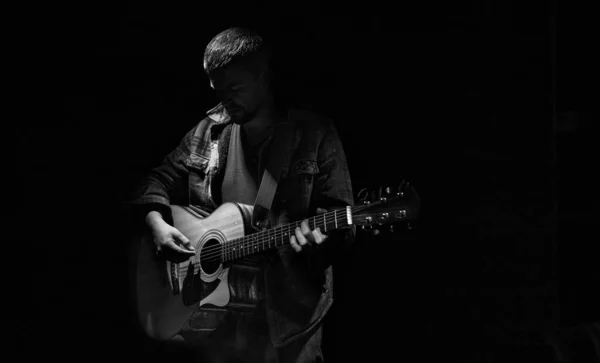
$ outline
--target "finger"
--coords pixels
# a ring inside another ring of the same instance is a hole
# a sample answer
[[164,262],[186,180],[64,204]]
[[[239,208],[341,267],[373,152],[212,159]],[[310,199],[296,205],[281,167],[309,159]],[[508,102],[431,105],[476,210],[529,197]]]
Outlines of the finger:
[[301,224],[301,232],[309,242],[314,242],[314,238],[308,225],[308,221],[304,220]]
[[322,214],[327,212],[327,210],[326,209],[318,208],[317,209],[317,214]]
[[299,252],[303,249],[302,248],[298,243],[295,237],[296,236],[291,236],[290,239],[290,244],[292,247],[294,251]]
[[161,251],[162,250],[161,245],[159,242],[160,241],[156,238],[154,238],[153,241],[156,247],[156,254],[158,255]]
[[173,236],[178,239],[185,248],[192,251],[194,250],[194,248],[191,244],[190,240],[184,235],[179,231],[177,229],[177,232],[173,233]]
[[320,227],[317,227],[316,229],[312,231],[312,233],[314,240],[316,244],[320,244],[324,242],[327,238],[327,235],[323,234],[320,229]]
[[195,252],[181,247],[176,244],[174,240],[170,240],[164,245],[167,246],[174,251],[183,254],[189,255],[193,255],[196,253]]
[[297,241],[300,246],[304,246],[308,244],[308,240],[307,239],[303,233],[300,227],[296,227],[295,232],[295,236]]

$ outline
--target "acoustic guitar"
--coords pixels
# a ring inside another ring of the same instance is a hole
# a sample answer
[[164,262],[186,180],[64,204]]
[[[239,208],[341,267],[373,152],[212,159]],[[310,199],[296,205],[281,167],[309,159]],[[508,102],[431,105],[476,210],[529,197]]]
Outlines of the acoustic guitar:
[[[168,340],[178,333],[201,306],[207,306],[227,308],[230,298],[228,279],[228,263],[262,252],[279,248],[289,243],[289,238],[302,221],[298,221],[262,231],[245,231],[246,225],[241,207],[234,203],[224,203],[204,218],[189,207],[171,205],[173,225],[189,239],[197,253],[188,260],[181,263],[170,262],[157,255],[155,244],[150,236],[143,236],[133,241],[133,292],[138,318],[142,328],[149,337],[159,340]],[[404,181],[396,189],[384,188],[375,201],[364,201],[359,205],[330,211],[307,219],[311,230],[319,227],[324,232],[356,226],[367,228],[413,221],[417,218],[420,206],[420,200],[414,188]]]

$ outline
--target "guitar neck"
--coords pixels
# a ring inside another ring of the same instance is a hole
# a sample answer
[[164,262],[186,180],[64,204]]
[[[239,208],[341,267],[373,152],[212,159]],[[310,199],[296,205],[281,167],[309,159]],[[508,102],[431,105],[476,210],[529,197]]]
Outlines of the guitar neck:
[[[305,220],[301,220],[259,232],[236,239],[228,241],[223,247],[222,251],[223,255],[223,261],[230,261],[243,258],[261,252],[276,249],[285,245],[289,244],[291,236],[295,234],[295,229]],[[339,229],[346,228],[352,225],[352,214],[355,208],[348,207],[341,209],[328,212],[306,219],[311,230],[315,230],[318,226],[322,232],[326,232]]]

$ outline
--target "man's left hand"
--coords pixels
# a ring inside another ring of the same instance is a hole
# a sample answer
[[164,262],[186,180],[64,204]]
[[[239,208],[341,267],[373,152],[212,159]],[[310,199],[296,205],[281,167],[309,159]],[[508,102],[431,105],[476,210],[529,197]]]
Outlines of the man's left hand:
[[[305,248],[316,245],[320,245],[327,239],[327,235],[322,233],[319,227],[311,231],[308,225],[308,221],[304,220],[301,224],[301,226],[295,229],[295,234],[290,237],[290,243],[293,249],[297,252],[301,252]],[[317,208],[317,214],[322,214],[326,212],[326,209]]]

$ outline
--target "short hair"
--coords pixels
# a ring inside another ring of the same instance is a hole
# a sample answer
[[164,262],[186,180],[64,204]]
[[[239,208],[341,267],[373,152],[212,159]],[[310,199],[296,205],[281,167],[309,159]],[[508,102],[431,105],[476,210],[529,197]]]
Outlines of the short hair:
[[268,62],[269,54],[267,47],[262,37],[255,31],[247,28],[237,27],[232,27],[221,32],[214,37],[207,46],[204,53],[203,63],[205,72],[209,74],[215,70],[229,66],[247,62],[250,67],[255,66],[264,61]]

